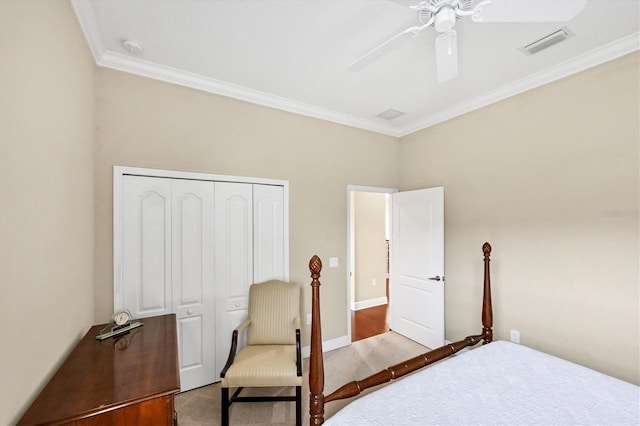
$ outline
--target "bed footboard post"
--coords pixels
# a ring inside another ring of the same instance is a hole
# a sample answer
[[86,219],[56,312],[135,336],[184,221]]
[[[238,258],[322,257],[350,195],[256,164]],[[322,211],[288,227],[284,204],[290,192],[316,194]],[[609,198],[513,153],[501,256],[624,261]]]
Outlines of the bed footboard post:
[[310,352],[309,375],[310,405],[310,426],[322,425],[324,421],[324,380],[323,357],[320,312],[320,301],[319,288],[321,284],[319,280],[322,267],[322,262],[318,256],[314,254],[309,263],[309,267],[312,279],[311,285],[312,289],[312,316],[311,333]]
[[490,270],[489,262],[490,263],[491,246],[488,242],[484,242],[482,249],[484,254],[484,277],[483,300],[482,314],[483,334],[483,345],[492,342],[493,333],[492,328],[493,322],[491,293]]

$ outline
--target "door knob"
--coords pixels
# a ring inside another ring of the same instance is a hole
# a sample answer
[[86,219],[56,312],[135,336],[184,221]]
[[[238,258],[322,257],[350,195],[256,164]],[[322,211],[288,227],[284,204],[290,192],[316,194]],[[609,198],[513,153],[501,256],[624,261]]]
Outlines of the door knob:
[[436,277],[429,277],[428,279],[430,280],[439,281],[443,280],[444,282],[444,277],[441,278],[439,275],[434,276]]
[[193,311],[189,309],[187,312],[188,316],[189,315],[193,314]]

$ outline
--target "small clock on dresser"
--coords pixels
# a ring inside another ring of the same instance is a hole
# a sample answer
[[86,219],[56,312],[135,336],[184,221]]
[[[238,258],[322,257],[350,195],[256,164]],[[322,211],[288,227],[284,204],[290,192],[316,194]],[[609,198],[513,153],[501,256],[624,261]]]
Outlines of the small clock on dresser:
[[115,312],[112,317],[111,320],[115,326],[113,327],[116,328],[127,325],[132,317],[131,313],[127,310],[126,309],[124,310],[120,310]]
[[144,322],[140,321],[132,322],[133,316],[130,311],[126,309],[122,309],[117,311],[113,314],[109,323],[101,330],[99,335],[95,337],[98,340],[104,340],[110,337],[114,337],[128,332],[135,328],[142,326]]

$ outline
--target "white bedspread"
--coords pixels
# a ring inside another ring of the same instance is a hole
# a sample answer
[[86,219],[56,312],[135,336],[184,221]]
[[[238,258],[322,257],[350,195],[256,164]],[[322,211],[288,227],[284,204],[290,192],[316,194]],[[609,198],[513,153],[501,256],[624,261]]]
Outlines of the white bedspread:
[[352,402],[325,422],[329,425],[425,425],[434,424],[449,425],[494,424],[517,425],[525,424],[546,425],[640,425],[640,387],[523,346],[503,341],[498,341],[460,354],[400,380]]

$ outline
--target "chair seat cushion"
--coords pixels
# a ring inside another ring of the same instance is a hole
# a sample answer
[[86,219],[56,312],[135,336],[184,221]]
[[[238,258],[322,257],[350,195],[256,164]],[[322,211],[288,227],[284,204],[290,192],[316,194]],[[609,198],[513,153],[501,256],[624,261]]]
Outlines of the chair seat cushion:
[[281,386],[302,386],[302,377],[297,376],[296,359],[296,345],[250,345],[238,352],[233,363],[222,380],[222,387],[258,387]]

